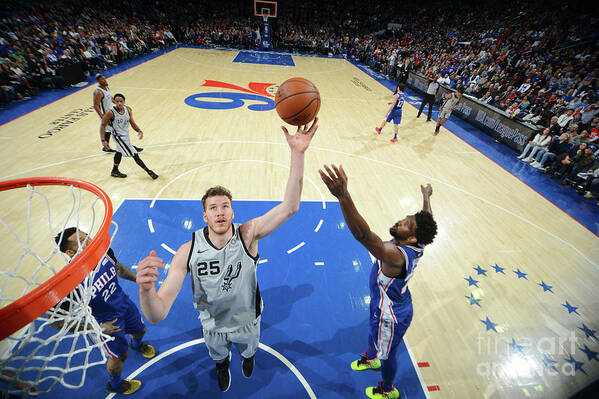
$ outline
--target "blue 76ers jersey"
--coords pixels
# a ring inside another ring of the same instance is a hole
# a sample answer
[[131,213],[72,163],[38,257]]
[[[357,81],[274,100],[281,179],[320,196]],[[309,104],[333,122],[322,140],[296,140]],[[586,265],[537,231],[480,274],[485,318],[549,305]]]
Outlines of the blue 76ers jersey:
[[417,244],[413,246],[407,245],[396,245],[405,258],[406,262],[406,274],[405,278],[396,277],[394,278],[388,277],[383,274],[380,260],[376,259],[371,270],[369,281],[371,301],[370,304],[371,315],[396,323],[409,315],[411,318],[412,310],[412,306],[411,295],[407,285],[408,281],[414,274],[417,264],[423,253],[424,246]]
[[398,98],[397,99],[395,102],[391,112],[392,112],[396,111],[401,112],[405,99],[405,94],[403,93],[397,93]]
[[112,320],[118,315],[126,311],[128,302],[126,295],[120,286],[118,280],[116,266],[117,261],[112,250],[113,249],[109,249],[104,257],[100,262],[94,278],[93,285],[91,292],[92,298],[89,305],[95,318],[100,322]]

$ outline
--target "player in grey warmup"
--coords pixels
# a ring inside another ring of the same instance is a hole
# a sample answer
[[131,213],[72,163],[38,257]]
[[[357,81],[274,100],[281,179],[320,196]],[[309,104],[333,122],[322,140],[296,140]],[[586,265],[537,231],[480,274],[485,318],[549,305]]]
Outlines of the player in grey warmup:
[[434,135],[438,135],[440,128],[449,118],[452,112],[455,110],[462,99],[464,90],[463,87],[459,87],[456,92],[450,93],[444,96],[444,102],[440,109],[434,133]]
[[235,343],[243,358],[242,369],[244,377],[249,378],[253,372],[255,354],[258,348],[260,333],[260,319],[263,306],[256,277],[256,268],[258,264],[258,240],[273,232],[298,211],[303,182],[304,155],[318,127],[316,118],[310,127],[298,128],[296,135],[291,135],[282,127],[291,151],[290,173],[283,201],[265,214],[241,224],[233,222],[232,196],[228,190],[220,186],[213,187],[206,191],[202,199],[204,210],[203,217],[208,226],[193,233],[192,239],[181,246],[173,257],[167,277],[157,292],[155,286],[160,267],[164,269],[164,264],[154,251],[139,263],[137,270],[137,282],[140,287],[140,302],[143,313],[150,323],[157,323],[166,317],[181,288],[187,273],[191,275],[194,307],[198,310],[209,355],[216,363],[218,385],[223,392],[229,389],[231,380],[229,368],[231,343]]

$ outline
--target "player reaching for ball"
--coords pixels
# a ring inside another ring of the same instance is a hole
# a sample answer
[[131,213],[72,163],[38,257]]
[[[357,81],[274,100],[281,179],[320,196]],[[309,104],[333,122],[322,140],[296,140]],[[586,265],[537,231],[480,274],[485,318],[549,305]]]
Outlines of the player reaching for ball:
[[208,189],[201,200],[204,210],[203,217],[208,226],[193,233],[191,240],[183,244],[172,259],[167,278],[157,292],[155,286],[159,270],[165,267],[154,251],[139,263],[137,270],[137,282],[140,287],[140,305],[145,316],[152,323],[157,323],[166,317],[181,288],[187,273],[191,275],[194,307],[198,310],[209,355],[216,363],[218,385],[223,392],[228,390],[231,379],[229,369],[231,343],[235,344],[243,358],[242,369],[244,377],[249,378],[253,372],[255,354],[258,348],[260,333],[260,317],[263,306],[257,281],[256,270],[258,263],[258,240],[272,233],[298,211],[303,182],[304,154],[318,128],[318,118],[309,126],[299,127],[295,135],[289,134],[286,128],[281,127],[291,150],[290,173],[283,201],[265,214],[241,224],[233,222],[232,195],[225,187],[218,186]]
[[380,135],[382,130],[387,123],[393,121],[394,125],[394,137],[389,141],[394,142],[398,142],[398,129],[401,122],[402,110],[405,98],[404,92],[405,86],[403,83],[399,83],[396,90],[392,101],[387,104],[391,105],[386,114],[386,119],[382,123],[380,127],[375,127],[375,131]]
[[335,165],[324,166],[325,171],[319,170],[321,178],[333,195],[338,198],[347,225],[353,235],[375,258],[369,279],[370,293],[370,331],[368,341],[368,349],[359,360],[353,362],[350,367],[357,372],[370,369],[381,370],[382,378],[377,387],[367,387],[366,394],[369,398],[382,399],[386,398],[395,399],[400,398],[400,393],[393,385],[397,367],[397,350],[411,322],[413,314],[411,295],[407,283],[414,273],[418,262],[423,254],[424,246],[432,243],[437,231],[437,225],[433,218],[430,203],[432,188],[429,183],[421,188],[423,199],[423,209],[417,213],[398,221],[389,229],[392,239],[386,242],[373,232],[357,210],[347,188],[347,177],[341,165],[338,169]]

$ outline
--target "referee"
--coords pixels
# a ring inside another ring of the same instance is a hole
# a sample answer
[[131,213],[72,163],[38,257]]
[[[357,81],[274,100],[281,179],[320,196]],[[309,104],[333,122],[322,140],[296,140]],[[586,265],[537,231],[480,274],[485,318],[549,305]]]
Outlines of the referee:
[[435,101],[436,95],[438,91],[440,86],[438,82],[437,82],[433,73],[429,72],[427,75],[428,84],[427,91],[423,99],[417,115],[417,119],[420,116],[426,104],[429,104],[427,122],[431,121],[431,117],[433,105]]

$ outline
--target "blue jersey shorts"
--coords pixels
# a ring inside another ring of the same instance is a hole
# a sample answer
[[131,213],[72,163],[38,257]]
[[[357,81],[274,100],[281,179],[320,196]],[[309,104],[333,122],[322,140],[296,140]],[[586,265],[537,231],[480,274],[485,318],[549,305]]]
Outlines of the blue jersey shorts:
[[396,124],[400,124],[401,120],[402,113],[401,109],[397,109],[399,110],[392,110],[387,117],[386,122],[388,123],[392,121],[393,119],[393,123]]
[[113,324],[120,327],[120,331],[116,332],[111,335],[114,339],[105,343],[104,347],[109,355],[114,358],[118,358],[128,352],[128,343],[127,334],[138,334],[145,330],[145,324],[136,305],[132,302],[128,296],[125,296],[127,304],[123,312],[112,315],[104,315],[100,318],[97,318],[99,323],[114,320],[116,317],[117,321]]
[[[391,319],[384,319],[380,317],[380,312],[378,315],[371,312],[370,319],[370,324],[369,345],[375,347],[377,351],[377,358],[381,360],[386,360],[402,340],[411,322],[413,314],[411,305],[401,313],[401,319],[398,318],[396,323]],[[395,314],[400,314],[400,311]]]

